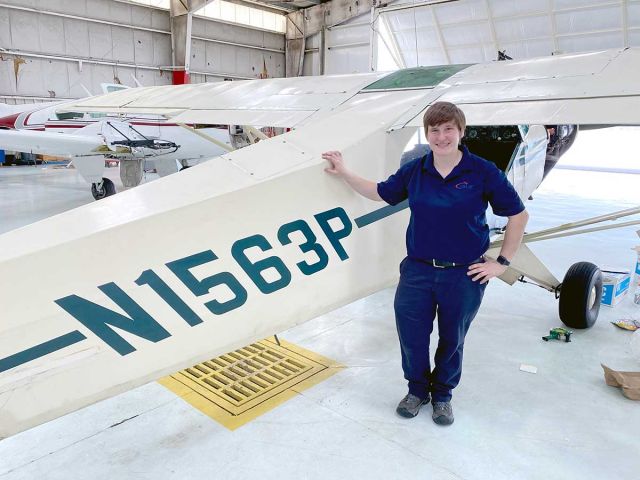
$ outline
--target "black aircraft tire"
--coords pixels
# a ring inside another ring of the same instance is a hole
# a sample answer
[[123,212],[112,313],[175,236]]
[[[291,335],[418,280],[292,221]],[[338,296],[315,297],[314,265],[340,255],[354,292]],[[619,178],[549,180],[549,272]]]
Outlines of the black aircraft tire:
[[114,183],[110,179],[102,177],[103,185],[99,191],[96,183],[92,183],[91,190],[92,195],[95,200],[99,200],[109,196],[114,195],[116,191]]
[[599,312],[602,293],[602,274],[597,266],[588,262],[578,262],[569,268],[561,285],[559,301],[559,315],[562,322],[570,328],[581,329],[590,328],[596,322]]

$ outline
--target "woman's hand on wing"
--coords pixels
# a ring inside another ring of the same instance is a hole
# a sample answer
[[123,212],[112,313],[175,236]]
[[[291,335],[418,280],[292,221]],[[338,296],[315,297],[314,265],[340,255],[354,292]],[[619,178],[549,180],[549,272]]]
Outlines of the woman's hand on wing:
[[328,161],[330,165],[329,167],[325,168],[325,171],[330,174],[340,176],[344,175],[346,168],[345,169],[343,158],[341,152],[337,151],[329,151],[322,154],[322,158]]

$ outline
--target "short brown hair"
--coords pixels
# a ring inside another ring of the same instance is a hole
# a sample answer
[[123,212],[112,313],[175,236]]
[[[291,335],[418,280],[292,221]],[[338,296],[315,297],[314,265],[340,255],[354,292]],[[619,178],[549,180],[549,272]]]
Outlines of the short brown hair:
[[460,131],[464,132],[466,125],[466,119],[462,110],[452,103],[448,102],[440,101],[429,106],[423,117],[425,132],[427,131],[429,126],[435,126],[452,121],[456,124]]

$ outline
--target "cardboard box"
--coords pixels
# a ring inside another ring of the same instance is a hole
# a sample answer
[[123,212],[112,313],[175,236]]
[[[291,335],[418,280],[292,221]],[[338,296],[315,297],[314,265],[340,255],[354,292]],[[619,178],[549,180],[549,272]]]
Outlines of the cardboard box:
[[603,271],[603,291],[601,301],[601,305],[613,306],[620,302],[630,289],[631,277],[628,271]]

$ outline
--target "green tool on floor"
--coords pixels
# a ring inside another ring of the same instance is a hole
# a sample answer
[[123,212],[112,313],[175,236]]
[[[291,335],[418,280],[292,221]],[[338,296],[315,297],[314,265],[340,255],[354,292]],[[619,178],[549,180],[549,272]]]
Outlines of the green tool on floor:
[[573,332],[562,327],[558,327],[550,330],[550,334],[541,338],[546,341],[553,340],[563,340],[566,342],[571,342],[570,338]]

